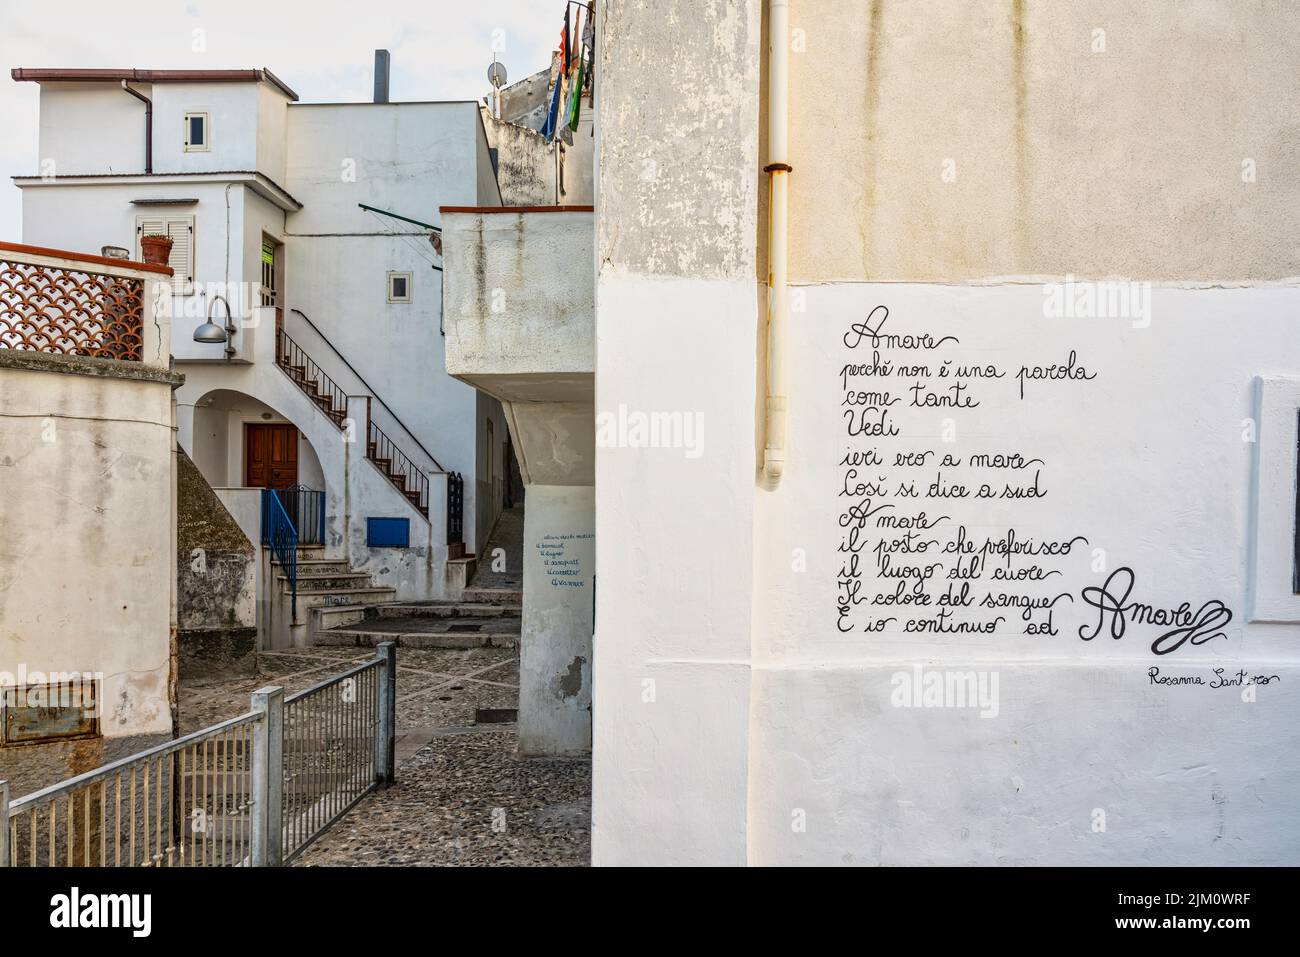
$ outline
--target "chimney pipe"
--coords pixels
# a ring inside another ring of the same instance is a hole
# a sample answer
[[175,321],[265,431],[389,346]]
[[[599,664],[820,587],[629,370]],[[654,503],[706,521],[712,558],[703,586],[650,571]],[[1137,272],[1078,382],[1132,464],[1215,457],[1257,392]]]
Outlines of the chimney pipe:
[[374,103],[389,103],[390,56],[389,51],[385,49],[375,50],[374,63]]

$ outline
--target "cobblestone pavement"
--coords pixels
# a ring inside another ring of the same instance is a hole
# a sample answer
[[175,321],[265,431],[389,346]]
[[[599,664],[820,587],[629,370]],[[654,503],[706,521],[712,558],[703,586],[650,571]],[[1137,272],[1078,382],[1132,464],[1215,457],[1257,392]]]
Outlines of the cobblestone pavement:
[[392,788],[369,796],[304,854],[299,865],[512,865],[516,866],[587,865],[590,853],[590,762],[584,759],[556,760],[522,759],[516,756],[514,729],[444,730],[425,748],[398,767],[398,780]]
[[[518,699],[518,657],[513,649],[425,650],[402,648],[398,650],[397,781],[393,787],[366,797],[299,859],[299,865],[586,865],[590,857],[590,761],[586,759],[543,760],[518,758],[514,725],[474,725],[476,709],[516,708]],[[195,730],[248,710],[250,693],[265,685],[281,685],[291,695],[375,655],[371,648],[318,647],[259,654],[259,675],[181,682],[182,733]]]

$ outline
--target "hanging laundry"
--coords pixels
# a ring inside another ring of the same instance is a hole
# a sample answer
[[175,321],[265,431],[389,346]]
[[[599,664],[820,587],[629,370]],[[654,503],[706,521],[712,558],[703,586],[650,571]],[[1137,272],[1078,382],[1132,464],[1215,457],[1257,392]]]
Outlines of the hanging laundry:
[[594,50],[594,1],[587,6],[587,16],[582,32],[582,40],[569,124],[571,130],[576,130],[579,123],[583,94],[590,92]]
[[559,126],[559,116],[561,100],[561,88],[564,75],[562,67],[563,63],[563,54],[553,57],[551,76],[551,96],[546,119],[540,133],[549,144],[554,139]]
[[576,130],[580,111],[583,82],[583,59],[581,49],[577,47],[578,29],[581,25],[581,11],[574,25],[575,29],[575,52],[567,86],[568,99],[564,125],[570,130]]
[[576,65],[576,61],[580,58],[582,42],[582,7],[579,5],[579,12],[575,16],[571,38],[572,43],[571,54],[569,64],[571,72]]
[[592,78],[594,71],[595,37],[594,23],[595,19],[595,0],[590,0],[587,9],[587,17],[583,35],[583,39],[585,66],[585,82],[586,92],[592,92],[594,84]]
[[574,82],[572,86],[569,116],[569,129],[576,130],[579,123],[585,79],[585,60],[580,59],[576,68]]
[[551,138],[568,133],[567,116],[569,85],[569,78],[565,73],[561,72],[556,82],[555,111],[555,123],[551,134]]
[[569,72],[571,59],[570,50],[570,11],[566,2],[563,30],[561,37],[561,50],[563,54],[562,63],[562,73],[566,74]]

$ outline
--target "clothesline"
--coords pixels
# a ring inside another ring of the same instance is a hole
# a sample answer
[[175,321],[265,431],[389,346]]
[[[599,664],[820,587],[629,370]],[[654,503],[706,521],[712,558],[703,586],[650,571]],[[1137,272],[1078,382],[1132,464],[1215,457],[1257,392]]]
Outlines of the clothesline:
[[[595,4],[593,0],[585,4],[571,0],[567,0],[560,40],[560,55],[553,64],[553,73],[549,109],[541,133],[551,143],[558,135],[570,143],[579,123],[583,94],[591,88],[594,62],[595,33],[594,28]],[[578,7],[576,19],[571,17],[571,8]]]

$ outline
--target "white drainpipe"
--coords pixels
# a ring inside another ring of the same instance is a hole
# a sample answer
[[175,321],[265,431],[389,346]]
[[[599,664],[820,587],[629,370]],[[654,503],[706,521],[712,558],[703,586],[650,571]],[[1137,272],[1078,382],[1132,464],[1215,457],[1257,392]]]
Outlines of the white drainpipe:
[[764,474],[771,479],[780,479],[784,469],[786,438],[786,389],[785,348],[789,310],[788,283],[788,179],[791,168],[788,162],[789,0],[769,0],[769,40],[770,44],[768,105],[769,165],[765,168],[770,182],[768,258],[766,439],[764,457]]

